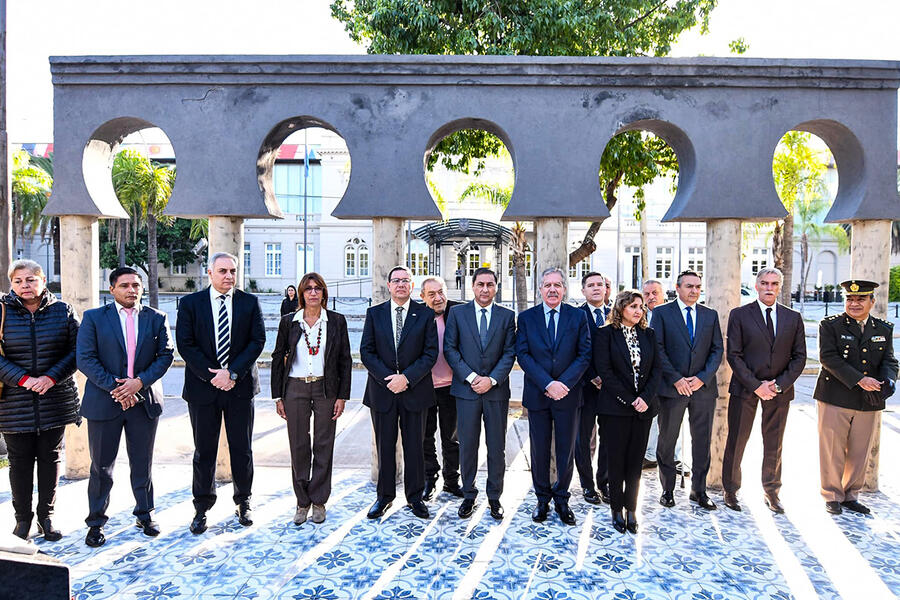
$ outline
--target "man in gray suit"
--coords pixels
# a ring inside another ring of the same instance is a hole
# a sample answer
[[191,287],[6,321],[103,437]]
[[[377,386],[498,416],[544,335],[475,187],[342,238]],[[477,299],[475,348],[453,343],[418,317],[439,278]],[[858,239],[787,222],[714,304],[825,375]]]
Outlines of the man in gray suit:
[[698,273],[688,270],[679,274],[676,284],[677,300],[657,307],[654,311],[652,327],[656,333],[663,373],[659,392],[660,406],[658,418],[659,435],[656,455],[662,492],[659,502],[666,507],[674,507],[674,490],[676,478],[675,449],[685,411],[689,410],[689,421],[691,433],[693,474],[691,482],[690,500],[711,511],[717,508],[706,492],[706,479],[710,464],[710,447],[713,416],[718,395],[716,373],[724,354],[724,347],[717,311],[698,304],[703,280]]
[[503,517],[503,509],[499,500],[502,493],[505,468],[505,444],[510,391],[508,377],[515,359],[515,316],[513,311],[493,303],[497,290],[497,276],[488,268],[479,268],[474,271],[472,285],[474,300],[454,307],[450,310],[444,335],[444,355],[453,372],[450,394],[457,400],[457,431],[464,498],[457,512],[462,519],[472,515],[478,491],[475,485],[482,418],[484,422],[488,466],[487,493],[491,516],[500,521]]

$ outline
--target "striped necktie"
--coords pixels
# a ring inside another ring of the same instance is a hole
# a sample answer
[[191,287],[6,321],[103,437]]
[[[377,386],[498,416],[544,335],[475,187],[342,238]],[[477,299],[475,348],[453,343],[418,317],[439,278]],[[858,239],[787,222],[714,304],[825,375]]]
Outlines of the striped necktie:
[[222,369],[228,369],[228,360],[230,348],[230,325],[225,303],[226,296],[223,294],[218,297],[220,304],[218,314],[217,337],[217,359]]

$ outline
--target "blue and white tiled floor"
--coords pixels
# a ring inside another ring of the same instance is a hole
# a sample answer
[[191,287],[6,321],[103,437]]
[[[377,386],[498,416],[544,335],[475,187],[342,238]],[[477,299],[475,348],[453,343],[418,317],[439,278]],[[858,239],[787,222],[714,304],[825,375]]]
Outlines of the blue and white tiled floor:
[[[42,551],[71,565],[75,600],[110,598],[153,600],[204,598],[327,600],[358,599],[589,600],[611,598],[617,600],[709,600],[821,598],[894,598],[900,592],[900,487],[894,460],[900,449],[900,419],[896,413],[885,412],[882,442],[882,491],[861,498],[874,509],[872,516],[826,514],[818,492],[814,405],[801,401],[792,410],[784,449],[785,515],[772,515],[763,505],[757,479],[760,452],[757,430],[745,458],[744,512],[738,513],[722,508],[720,495],[713,494],[721,509],[710,513],[688,504],[685,491],[676,490],[676,509],[663,509],[656,501],[660,493],[655,471],[644,472],[641,502],[641,532],[636,536],[619,534],[610,526],[608,508],[587,505],[573,486],[572,507],[579,523],[573,528],[561,524],[555,514],[543,525],[529,519],[534,503],[527,463],[527,423],[512,418],[509,449],[509,467],[503,499],[508,516],[500,523],[492,519],[481,502],[473,518],[462,522],[456,515],[458,500],[444,493],[431,502],[432,519],[416,519],[399,501],[381,521],[370,521],[364,516],[375,495],[367,466],[337,468],[326,523],[293,526],[294,500],[287,467],[258,467],[253,500],[256,525],[243,529],[232,514],[229,485],[219,488],[219,503],[210,513],[210,531],[197,537],[186,530],[192,514],[189,465],[163,464],[155,468],[158,520],[164,533],[156,539],[145,538],[133,527],[126,465],[119,467],[105,546],[94,550],[83,545],[86,481],[61,483],[55,523],[66,533],[62,541],[50,544],[36,539]],[[0,476],[0,523],[12,524],[8,482]]]

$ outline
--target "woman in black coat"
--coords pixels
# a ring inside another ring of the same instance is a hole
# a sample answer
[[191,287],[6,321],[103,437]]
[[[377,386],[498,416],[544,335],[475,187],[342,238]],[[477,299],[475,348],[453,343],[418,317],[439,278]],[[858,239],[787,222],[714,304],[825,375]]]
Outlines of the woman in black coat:
[[296,289],[293,285],[289,285],[285,290],[284,296],[285,296],[282,302],[280,310],[280,315],[283,316],[296,312],[298,305],[298,299]]
[[0,378],[4,386],[0,400],[0,429],[7,441],[10,465],[9,476],[16,522],[14,535],[27,539],[33,518],[32,505],[33,477],[36,462],[38,486],[37,521],[39,530],[48,541],[56,541],[63,536],[51,523],[55,501],[59,462],[65,425],[79,421],[79,401],[73,375],[76,369],[76,340],[79,323],[71,306],[59,300],[45,288],[46,280],[41,265],[31,260],[17,260],[10,265],[9,274],[12,291],[1,298],[5,314],[2,345],[5,355],[0,357]]
[[[339,313],[327,310],[327,287],[321,275],[313,272],[304,275],[299,284],[299,309],[294,313],[282,317],[272,355],[271,390],[278,414],[286,420],[292,467],[293,485],[297,501],[294,523],[299,525],[305,522],[312,507],[312,522],[319,523],[325,521],[325,504],[330,494],[333,452],[336,424],[350,395],[352,363],[346,319]],[[310,419],[313,423],[313,435],[310,441]]]
[[636,507],[644,454],[646,450],[652,418],[658,411],[656,392],[661,376],[661,368],[654,331],[647,326],[643,295],[638,290],[624,290],[617,295],[606,326],[594,330],[593,349],[594,366],[603,383],[599,393],[599,408],[608,458],[608,474],[613,526],[620,532],[637,533]]

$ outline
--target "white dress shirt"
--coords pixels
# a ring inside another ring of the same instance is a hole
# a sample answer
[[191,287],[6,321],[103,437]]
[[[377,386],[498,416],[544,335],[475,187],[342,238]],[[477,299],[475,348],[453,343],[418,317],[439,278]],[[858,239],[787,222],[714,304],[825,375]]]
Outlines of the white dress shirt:
[[398,340],[397,324],[396,322],[397,308],[402,306],[403,310],[402,315],[402,323],[404,326],[408,317],[411,300],[409,299],[402,305],[396,304],[392,298],[390,301],[390,317],[393,335],[394,335],[394,340]]
[[[211,307],[213,320],[213,332],[214,348],[217,339],[216,334],[218,328],[220,304],[219,296],[223,293],[218,291],[210,284]],[[231,331],[232,324],[234,287],[225,293],[225,306],[229,323],[229,331]]]
[[766,305],[759,300],[756,301],[761,310],[764,325],[766,322],[766,310],[771,308],[771,318],[773,325],[773,331],[777,334],[777,301],[770,307]]
[[327,333],[327,310],[322,309],[319,318],[313,326],[309,327],[304,318],[303,310],[296,311],[292,321],[300,322],[301,329],[308,337],[310,346],[314,347],[321,330],[321,339],[318,353],[314,355],[310,354],[305,335],[301,335],[297,343],[289,376],[293,378],[300,378],[312,376],[324,376],[324,355]]
[[[126,353],[127,351],[127,339],[126,320],[129,316],[124,307],[114,300],[114,304],[117,312],[122,330],[123,339],[126,345]],[[133,316],[134,320],[135,344],[138,337],[139,318],[138,317],[141,305],[137,301],[134,306]]]
[[[687,324],[687,313],[686,308],[688,307],[680,298],[676,297],[676,301],[679,307],[682,318],[686,326]],[[693,325],[696,331],[697,315],[697,305],[695,304],[690,306],[691,310],[692,319]]]

